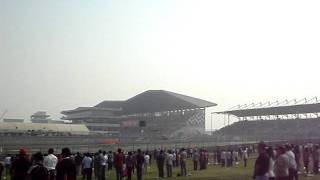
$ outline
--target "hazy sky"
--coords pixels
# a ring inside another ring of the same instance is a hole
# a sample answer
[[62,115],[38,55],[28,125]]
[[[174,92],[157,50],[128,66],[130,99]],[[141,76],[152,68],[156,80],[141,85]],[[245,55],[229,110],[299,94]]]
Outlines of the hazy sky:
[[30,0],[26,1],[16,0],[0,0],[0,114],[5,110],[9,110],[4,118],[28,118],[33,113],[39,110],[47,111],[54,118],[61,118],[60,111],[81,106],[92,106],[104,100],[122,100],[149,89],[163,89],[205,99],[219,104],[213,111],[226,109],[238,104],[272,100],[311,97],[319,95],[320,89],[319,81],[320,49],[320,1],[241,1],[237,0],[233,1],[169,0],[122,1],[68,0]]

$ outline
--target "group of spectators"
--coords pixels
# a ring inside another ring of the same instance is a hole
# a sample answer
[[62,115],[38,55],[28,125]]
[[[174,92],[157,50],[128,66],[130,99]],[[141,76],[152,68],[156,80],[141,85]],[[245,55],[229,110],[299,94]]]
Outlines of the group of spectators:
[[[307,144],[309,145],[302,146],[290,144],[286,144],[276,145],[275,147],[269,146],[262,142],[258,144],[258,151],[259,155],[255,163],[254,174],[253,176],[255,180],[298,180],[299,177],[298,174],[302,174],[301,170],[303,169],[305,174],[308,176],[311,176],[315,174],[318,174],[319,170],[320,150],[319,145]],[[312,161],[313,173],[312,175],[309,167]],[[303,167],[302,167],[300,162],[303,162]]]
[[[144,174],[148,173],[148,170],[153,160],[155,161],[158,171],[158,177],[161,178],[173,176],[172,171],[174,167],[180,168],[180,172],[177,176],[188,176],[187,169],[187,158],[190,157],[190,152],[183,148],[178,150],[167,150],[157,149],[153,151],[146,151],[144,152],[139,149],[137,151],[125,152],[119,148],[116,152],[108,152],[100,150],[96,153],[82,153],[71,154],[70,148],[63,148],[60,155],[55,155],[52,148],[48,149],[48,154],[44,155],[39,151],[31,156],[28,155],[27,149],[22,148],[16,156],[7,155],[4,160],[4,167],[0,166],[0,180],[2,176],[2,171],[5,169],[4,179],[10,176],[12,180],[74,180],[81,175],[83,180],[90,180],[94,178],[98,180],[103,180],[107,179],[108,174],[104,173],[115,169],[116,175],[116,180],[122,180],[125,176],[127,180],[131,180],[133,174],[136,174],[138,180],[142,180]],[[200,169],[203,165],[202,158],[203,151],[201,149],[199,157]],[[166,168],[166,177],[164,173]]]
[[100,150],[95,153],[82,153],[71,154],[70,148],[63,148],[60,155],[54,154],[54,150],[50,148],[45,156],[40,151],[29,157],[27,150],[22,148],[17,156],[7,156],[4,160],[4,165],[0,164],[0,180],[3,172],[6,179],[10,176],[12,180],[74,180],[81,175],[83,180],[90,180],[94,178],[97,180],[106,180],[110,174],[105,172],[115,171],[116,176],[116,180],[126,179],[131,180],[134,173],[138,180],[142,180],[143,176],[148,173],[152,163],[156,164],[158,174],[158,178],[172,177],[173,168],[179,168],[179,173],[175,176],[188,176],[192,175],[187,171],[187,159],[191,159],[194,171],[207,169],[208,164],[212,162],[213,165],[217,165],[228,168],[238,164],[242,160],[244,167],[247,167],[247,161],[252,152],[258,151],[258,156],[255,163],[253,177],[256,180],[298,180],[299,171],[303,168],[306,175],[310,176],[319,172],[320,153],[320,149],[319,145],[308,144],[304,146],[285,144],[273,146],[268,146],[262,142],[257,145],[257,149],[253,146],[245,147],[227,147],[224,149],[217,148],[209,153],[208,149],[199,149],[195,148],[183,149],[185,148],[168,150],[162,149],[156,149],[152,151],[143,151],[139,150],[126,152],[119,148],[116,152],[108,152]]

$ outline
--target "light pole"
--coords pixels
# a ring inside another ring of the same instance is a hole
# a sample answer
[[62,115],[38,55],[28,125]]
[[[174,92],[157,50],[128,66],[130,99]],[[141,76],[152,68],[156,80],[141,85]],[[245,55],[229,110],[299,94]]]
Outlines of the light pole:
[[213,112],[211,112],[211,135],[213,135]]

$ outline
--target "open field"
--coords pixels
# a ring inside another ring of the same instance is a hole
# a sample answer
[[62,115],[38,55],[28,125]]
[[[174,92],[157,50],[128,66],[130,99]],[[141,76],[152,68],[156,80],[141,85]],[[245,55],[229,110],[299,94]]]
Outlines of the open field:
[[[208,165],[208,169],[207,170],[197,171],[193,171],[193,165],[191,161],[188,162],[188,167],[189,173],[193,174],[192,175],[187,177],[176,177],[179,172],[179,168],[174,168],[173,173],[173,177],[169,178],[165,178],[167,179],[174,180],[248,180],[252,179],[252,175],[254,163],[255,159],[253,158],[249,160],[248,166],[244,169],[242,161],[239,165],[229,168],[223,168],[219,166],[213,165]],[[149,172],[145,175],[143,179],[146,180],[152,180],[157,179],[157,171],[154,160],[153,163],[149,170]],[[304,175],[300,175],[300,180],[318,180],[320,179],[320,175],[315,176],[311,177],[307,177]],[[107,179],[112,180],[116,179],[115,178],[115,172],[114,170],[110,172],[105,173],[107,174]],[[133,180],[137,180],[134,174],[133,176]],[[79,177],[78,180],[79,180],[83,179]]]

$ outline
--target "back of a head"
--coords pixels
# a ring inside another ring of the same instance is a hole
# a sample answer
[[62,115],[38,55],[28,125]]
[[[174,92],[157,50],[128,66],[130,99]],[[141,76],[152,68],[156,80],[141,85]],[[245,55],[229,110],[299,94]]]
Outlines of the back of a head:
[[280,154],[284,154],[286,151],[286,150],[285,146],[281,145],[280,144],[277,148]]
[[66,157],[69,157],[71,154],[71,152],[69,148],[65,147],[64,149],[63,147],[61,154]]
[[54,149],[53,148],[49,148],[48,150],[48,154],[53,154],[54,153]]
[[290,144],[286,144],[285,147],[287,151],[291,150],[292,148]]
[[120,147],[117,151],[119,152],[117,153],[121,153],[122,151]]
[[37,162],[45,160],[44,159],[44,158],[41,152],[38,152],[33,155],[33,160]]
[[263,141],[259,143],[258,146],[258,150],[263,151],[264,151],[267,146],[266,145]]

